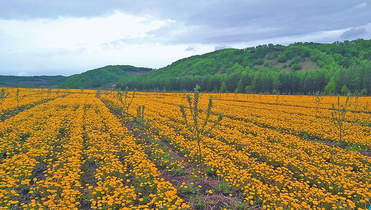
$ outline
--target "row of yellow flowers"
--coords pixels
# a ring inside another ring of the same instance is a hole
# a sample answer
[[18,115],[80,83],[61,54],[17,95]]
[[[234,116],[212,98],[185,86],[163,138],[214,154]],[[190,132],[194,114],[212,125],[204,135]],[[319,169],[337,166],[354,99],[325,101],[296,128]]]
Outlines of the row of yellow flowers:
[[62,96],[66,94],[73,93],[74,93],[80,90],[72,90],[50,89],[44,89],[40,88],[40,89],[17,88],[0,88],[5,91],[6,97],[6,98],[0,101],[0,114],[7,110],[12,110],[18,107],[31,105],[44,100],[46,99],[50,99]]
[[[215,108],[224,103],[225,107],[221,106],[223,111],[227,112],[230,118],[226,118],[222,121],[222,125],[214,133],[215,138],[207,140],[204,146],[204,160],[209,166],[213,166],[219,175],[223,177],[232,184],[244,189],[247,199],[254,198],[257,202],[264,203],[263,208],[276,208],[277,206],[293,208],[323,208],[327,209],[334,208],[353,208],[357,205],[358,209],[366,208],[371,194],[369,177],[370,173],[370,158],[354,152],[338,148],[333,148],[321,143],[309,142],[292,135],[257,126],[253,123],[245,122],[242,109],[233,105],[237,100],[227,100],[219,101],[215,100]],[[191,135],[185,131],[177,104],[185,103],[185,99],[179,94],[138,93],[132,106],[146,104],[146,117],[151,120],[151,126],[159,128],[162,134],[171,137],[173,144],[177,146],[180,151],[195,157],[196,145],[183,136]],[[105,96],[115,102],[115,95]],[[207,104],[205,95],[202,104]]]
[[177,190],[171,183],[160,178],[160,173],[155,166],[147,157],[143,148],[135,143],[135,139],[121,123],[95,95],[95,91],[84,91],[80,93],[75,93],[65,97],[56,99],[24,111],[0,123],[0,138],[2,155],[0,159],[0,209],[18,208],[37,209],[77,209],[81,208],[106,209],[185,209],[189,208],[177,194]]
[[120,160],[120,151],[118,143],[122,138],[125,138],[126,134],[122,131],[112,130],[108,127],[106,119],[108,113],[104,109],[100,101],[90,97],[90,109],[86,110],[84,122],[86,146],[85,154],[88,160],[92,165],[97,167],[94,174],[94,183],[89,186],[92,190],[90,198],[91,206],[92,209],[100,209],[104,208],[109,209],[120,209],[120,208],[133,206],[138,197],[134,187],[130,182],[127,166],[127,162],[122,163]]
[[130,136],[128,131],[113,114],[112,115],[103,103],[100,101],[96,103],[100,106],[99,112],[105,123],[106,131],[111,137],[111,141],[117,142],[118,150],[127,165],[128,171],[128,178],[129,176],[136,187],[136,192],[138,192],[138,199],[133,205],[129,206],[131,209],[136,208],[141,209],[148,208],[182,209],[189,208],[177,194],[177,190],[171,183],[160,178],[160,173],[153,162],[148,159],[143,147],[135,143],[133,136]]
[[49,152],[49,154],[45,162],[47,165],[46,170],[43,174],[43,178],[37,181],[35,177],[35,186],[30,189],[30,193],[32,198],[31,203],[27,205],[30,208],[41,209],[39,208],[60,209],[77,209],[80,204],[79,200],[82,194],[81,192],[82,186],[81,180],[82,170],[82,165],[85,161],[82,156],[83,152],[83,129],[84,105],[79,98],[69,96],[63,100],[58,100],[58,106],[62,106],[64,108],[57,112],[59,116],[63,116],[62,123],[60,126],[58,139],[53,146],[53,150]]
[[[223,112],[226,116],[244,121],[252,122],[261,126],[265,126],[291,133],[298,135],[302,135],[306,134],[313,138],[318,138],[335,142],[339,141],[339,128],[333,121],[331,108],[333,103],[337,104],[337,97],[322,96],[322,100],[318,110],[315,102],[316,97],[312,96],[285,96],[229,94],[230,95],[210,94],[214,96],[214,100],[218,108],[217,112]],[[342,137],[342,141],[349,145],[366,151],[371,148],[371,108],[367,106],[371,103],[371,97],[362,97],[358,98],[351,98],[343,127]],[[172,98],[170,103],[177,105],[184,102],[182,95],[174,94],[177,97],[167,96]],[[341,97],[341,103],[345,103],[346,97]],[[207,99],[202,102],[206,108],[207,103]],[[291,105],[288,101],[292,101]]]
[[[237,95],[237,99],[233,102],[223,100],[218,103],[221,110],[227,115],[236,118],[241,118],[248,121],[292,132],[299,134],[307,134],[310,136],[338,142],[339,138],[339,134],[338,127],[333,123],[331,106],[328,102],[337,103],[337,97],[326,97],[327,103],[323,105],[317,110],[315,106],[315,98],[303,97],[303,100],[308,100],[312,101],[312,105],[300,106],[294,104],[290,105],[266,103],[260,103],[256,101],[243,101],[245,100],[242,95]],[[342,140],[343,141],[351,145],[356,144],[360,146],[365,146],[368,151],[371,147],[371,136],[369,124],[371,124],[371,113],[369,109],[353,111],[348,111],[346,115],[347,122],[344,122],[344,130]],[[363,97],[359,99],[357,107],[359,107],[368,99],[371,104],[371,99]],[[355,110],[354,106],[355,102],[352,102],[353,105],[346,109]],[[344,101],[345,97],[340,100]],[[283,96],[288,98],[289,96]],[[290,96],[292,98],[296,96]],[[351,99],[352,101],[356,99]]]
[[59,130],[70,112],[61,111],[62,109],[63,99],[58,99],[48,103],[42,104],[19,114],[2,122],[0,128],[3,137],[0,139],[2,148],[4,152],[0,166],[0,187],[1,193],[0,206],[6,209],[12,206],[20,205],[24,206],[24,203],[20,203],[22,197],[29,193],[31,185],[34,185],[37,180],[36,176],[40,176],[38,172],[39,167],[44,165],[53,154],[53,147],[59,140],[60,132]]

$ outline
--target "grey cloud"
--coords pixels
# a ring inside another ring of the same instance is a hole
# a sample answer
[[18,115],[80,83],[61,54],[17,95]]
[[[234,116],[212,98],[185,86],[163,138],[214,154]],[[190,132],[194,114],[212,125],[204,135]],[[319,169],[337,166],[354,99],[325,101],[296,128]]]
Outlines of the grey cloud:
[[366,29],[364,28],[353,28],[351,29],[350,29],[344,32],[340,37],[344,39],[357,38],[358,38],[362,35],[366,34]]
[[224,49],[231,48],[230,46],[215,46],[214,50],[216,50],[214,51]]
[[60,1],[56,0],[4,0],[0,9],[0,18],[7,19],[19,19],[42,18],[57,18],[60,16],[87,17],[91,17],[104,14],[114,10],[116,7],[113,2],[106,4],[106,1],[97,1],[81,0],[77,1],[71,0]]
[[[122,46],[122,45],[129,44],[138,44],[149,43],[149,42],[151,38],[147,38],[139,37],[140,38],[134,37],[136,38],[125,38],[112,41],[107,43],[103,43],[99,45],[104,49],[109,49],[118,48]],[[157,40],[153,40],[151,41],[155,41]]]
[[181,18],[190,11],[194,10],[200,4],[188,1],[181,1],[161,0],[157,1],[149,0],[134,1],[128,0],[123,0],[119,1],[115,0],[107,0],[103,1],[99,0],[66,0],[62,1],[56,0],[4,0],[0,8],[0,18],[7,19],[17,19],[40,18],[56,18],[60,16],[87,17],[92,17],[96,16],[107,15],[116,10],[122,11],[134,15],[145,15],[147,14],[158,17],[173,17],[175,16]]
[[[364,25],[370,22],[371,18],[371,11],[367,4],[365,7],[364,1],[338,1],[334,0],[324,1],[320,0],[306,1],[287,0],[281,1],[258,0],[244,1],[240,0],[236,1],[221,0],[217,1],[203,1],[193,7],[188,6],[181,10],[183,5],[167,6],[159,8],[154,8],[159,10],[162,18],[170,18],[176,20],[175,24],[182,24],[188,29],[180,34],[172,34],[173,25],[168,28],[163,28],[155,33],[157,37],[163,37],[168,43],[186,43],[191,44],[196,43],[211,44],[248,42],[258,40],[289,36],[299,36],[322,31],[340,30],[347,28]],[[180,12],[176,16],[174,12]],[[362,9],[356,9],[362,6]]]
[[[243,42],[260,39],[267,39],[282,36],[287,36],[300,35],[320,31],[337,30],[358,25],[367,24],[371,19],[371,11],[364,10],[360,11],[355,14],[352,10],[353,2],[325,1],[294,1],[290,0],[282,1],[270,1],[264,0],[262,1],[249,1],[245,2],[239,1],[229,2],[231,1],[220,1],[212,6],[208,12],[201,11],[191,17],[194,21],[207,27],[208,34],[202,31],[197,31],[205,36],[199,36],[202,41],[209,41],[213,40],[217,43],[222,40],[225,42]],[[255,30],[260,28],[276,28],[272,31],[266,32],[256,32]],[[206,27],[199,27],[203,30]],[[229,33],[222,33],[225,31]]]
[[[371,21],[371,9],[366,0],[345,1],[331,0],[326,1],[320,0],[303,1],[291,0],[276,1],[272,0],[204,0],[196,1],[186,0],[182,1],[162,0],[155,1],[151,0],[132,1],[126,0],[121,1],[113,0],[100,1],[96,0],[67,0],[63,1],[51,0],[6,0],[0,10],[0,18],[27,18],[44,17],[55,18],[59,16],[67,16],[90,17],[110,14],[116,10],[135,15],[149,15],[156,18],[174,20],[175,24],[162,28],[154,33],[150,40],[166,44],[183,43],[215,43],[213,44],[243,42],[289,36],[297,36],[320,31],[340,30],[367,24]],[[187,30],[178,30],[182,33],[176,33],[181,25]],[[260,29],[273,29],[268,31]]]
[[193,47],[187,47],[189,48],[185,49],[185,52],[194,51],[196,49]]

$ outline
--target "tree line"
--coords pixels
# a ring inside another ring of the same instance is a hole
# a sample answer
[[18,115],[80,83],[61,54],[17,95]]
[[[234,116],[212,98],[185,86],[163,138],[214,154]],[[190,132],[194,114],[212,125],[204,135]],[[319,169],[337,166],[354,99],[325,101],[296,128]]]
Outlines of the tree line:
[[[125,78],[116,86],[123,89],[127,87],[143,91],[192,91],[196,85],[200,85],[200,91],[209,92],[261,93],[304,94],[322,93],[327,94],[339,94],[358,93],[364,95],[370,95],[371,91],[371,40],[360,40],[337,42],[331,44],[309,43],[297,43],[286,46],[269,44],[243,49],[225,49],[202,55],[181,59],[166,67],[140,75]],[[310,65],[309,69],[304,69],[304,65]]]

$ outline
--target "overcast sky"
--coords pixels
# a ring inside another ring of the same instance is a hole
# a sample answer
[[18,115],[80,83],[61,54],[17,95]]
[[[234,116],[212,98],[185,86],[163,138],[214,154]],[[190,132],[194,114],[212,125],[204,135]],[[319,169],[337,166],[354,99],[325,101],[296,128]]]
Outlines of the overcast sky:
[[228,47],[243,48],[269,43],[286,45],[296,42],[312,42],[331,43],[335,41],[352,40],[359,38],[371,39],[371,0],[240,0],[157,0],[62,0],[0,0],[0,75],[69,75],[108,65],[122,64],[142,67],[161,68],[179,59]]

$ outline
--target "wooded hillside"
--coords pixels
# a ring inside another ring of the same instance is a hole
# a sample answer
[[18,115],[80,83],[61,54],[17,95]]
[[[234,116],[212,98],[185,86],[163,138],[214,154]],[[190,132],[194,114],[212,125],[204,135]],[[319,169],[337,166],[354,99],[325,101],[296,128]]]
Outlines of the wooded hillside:
[[371,55],[371,40],[360,40],[337,42],[331,44],[309,43],[296,43],[288,46],[268,44],[244,49],[225,49],[205,54],[182,59],[177,61],[170,65],[155,71],[133,77],[122,79],[119,87],[142,90],[162,90],[171,91],[192,90],[197,84],[201,86],[201,91],[214,92],[236,92],[241,93],[246,92],[265,93],[302,94],[311,94],[315,92],[321,92],[325,94],[334,94],[341,93],[345,94],[349,92],[366,94],[371,92]]

